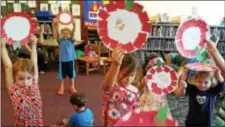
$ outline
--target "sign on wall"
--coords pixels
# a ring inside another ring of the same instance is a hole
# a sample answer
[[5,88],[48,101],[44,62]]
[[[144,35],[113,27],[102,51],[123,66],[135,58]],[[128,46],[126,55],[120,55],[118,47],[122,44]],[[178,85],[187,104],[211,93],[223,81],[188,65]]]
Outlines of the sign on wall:
[[85,26],[89,26],[96,27],[97,25],[97,13],[100,6],[100,5],[104,4],[103,5],[110,3],[110,1],[108,0],[95,0],[89,1],[91,0],[85,0],[84,3],[84,18]]

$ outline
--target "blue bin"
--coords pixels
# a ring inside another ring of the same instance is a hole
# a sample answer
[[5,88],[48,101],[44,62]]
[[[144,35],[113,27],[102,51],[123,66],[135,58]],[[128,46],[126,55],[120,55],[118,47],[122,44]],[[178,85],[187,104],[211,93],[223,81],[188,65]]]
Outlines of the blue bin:
[[51,11],[38,11],[40,12],[36,12],[36,14],[35,14],[38,20],[43,21],[51,21],[53,19],[53,15]]

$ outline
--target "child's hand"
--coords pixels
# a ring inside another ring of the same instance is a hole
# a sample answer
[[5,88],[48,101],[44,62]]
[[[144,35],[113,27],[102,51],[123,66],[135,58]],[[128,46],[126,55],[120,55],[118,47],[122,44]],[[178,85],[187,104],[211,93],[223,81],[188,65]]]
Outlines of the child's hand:
[[217,69],[215,73],[215,76],[217,80],[221,83],[224,82],[224,79],[221,73],[220,69]]
[[213,52],[217,51],[216,44],[210,40],[206,40],[206,44],[208,52],[212,53]]
[[63,119],[63,124],[67,124],[68,123],[68,119],[66,118]]
[[120,48],[122,47],[118,47],[115,49],[114,50],[112,53],[112,59],[116,62],[121,65],[122,63],[122,62],[124,55],[124,51]]
[[187,85],[187,84],[184,80],[180,80],[178,85],[180,89],[186,89]]
[[32,44],[35,44],[36,46],[37,42],[37,37],[34,35],[32,35],[30,39],[31,39]]
[[5,46],[7,42],[6,38],[2,38],[1,41],[1,46],[4,47],[5,47]]

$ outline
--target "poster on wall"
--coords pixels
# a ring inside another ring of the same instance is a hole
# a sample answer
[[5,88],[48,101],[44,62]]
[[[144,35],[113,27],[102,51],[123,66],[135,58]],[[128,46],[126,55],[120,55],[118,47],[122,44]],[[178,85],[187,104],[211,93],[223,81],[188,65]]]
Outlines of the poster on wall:
[[61,7],[63,12],[70,12],[70,5],[68,4],[62,4]]
[[59,12],[59,8],[58,4],[51,4],[51,11],[53,15],[57,15]]
[[75,16],[80,16],[80,5],[74,4],[72,6],[72,14]]
[[90,0],[85,0],[84,3],[84,20],[85,26],[96,27],[97,25],[97,13],[99,8],[102,3],[102,0],[96,0],[88,1]]
[[40,4],[40,10],[43,11],[48,11],[48,4]]
[[19,3],[15,3],[13,4],[14,12],[21,12],[22,8],[21,10],[21,4]]

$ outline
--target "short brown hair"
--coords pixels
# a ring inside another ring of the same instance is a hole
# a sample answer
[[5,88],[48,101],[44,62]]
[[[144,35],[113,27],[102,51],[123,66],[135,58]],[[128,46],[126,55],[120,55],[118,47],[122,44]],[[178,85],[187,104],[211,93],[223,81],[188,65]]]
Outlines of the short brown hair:
[[70,96],[70,103],[73,105],[77,105],[75,106],[81,107],[85,106],[85,105],[87,101],[85,94],[82,92],[76,92],[78,93],[74,93],[74,94]]
[[29,59],[25,58],[19,58],[21,59],[16,59],[16,60],[13,65],[13,76],[15,77],[18,73],[20,71],[25,71],[30,73],[34,75],[34,66],[33,62]]

